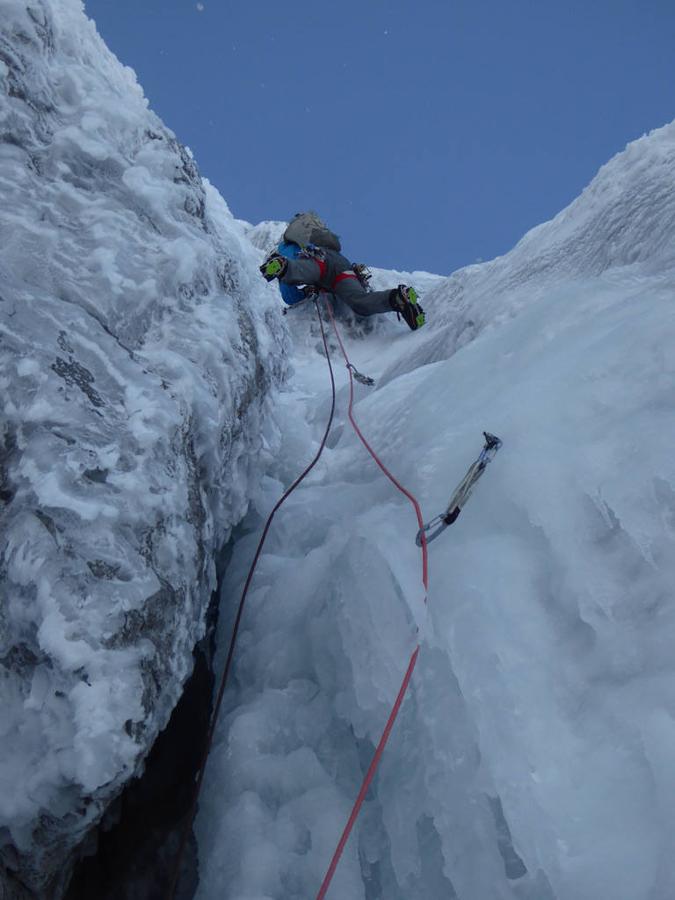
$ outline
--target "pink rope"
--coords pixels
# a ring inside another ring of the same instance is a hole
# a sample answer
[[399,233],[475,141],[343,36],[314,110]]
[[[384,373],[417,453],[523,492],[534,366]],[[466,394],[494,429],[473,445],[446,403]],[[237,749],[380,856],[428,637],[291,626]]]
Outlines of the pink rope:
[[[343,852],[362,807],[365,798],[379,764],[409,685],[418,658],[419,643],[412,654],[395,701],[369,767],[367,771],[356,799],[316,898],[322,900],[326,895]],[[405,495],[414,507],[420,529],[424,526],[421,510],[417,499],[405,488],[398,481],[381,461],[362,433],[353,415],[354,388],[351,365],[336,324],[330,301],[327,305],[330,319],[349,373],[350,391],[348,417],[356,433],[368,452],[382,471],[401,493]],[[428,589],[428,558],[426,537],[422,530],[422,579],[425,590],[424,603]]]
[[167,895],[168,900],[174,900],[178,883],[182,859],[184,855],[190,828],[194,818],[208,760],[234,654],[241,622],[249,589],[265,542],[275,514],[289,496],[316,465],[325,447],[333,420],[336,396],[335,383],[326,336],[318,305],[315,299],[315,305],[319,319],[324,346],[329,369],[332,392],[332,401],[328,422],[318,450],[311,462],[283,494],[277,502],[268,517],[247,576],[240,600],[231,638],[224,670],[221,678],[202,758],[200,768],[188,813],[186,817]]

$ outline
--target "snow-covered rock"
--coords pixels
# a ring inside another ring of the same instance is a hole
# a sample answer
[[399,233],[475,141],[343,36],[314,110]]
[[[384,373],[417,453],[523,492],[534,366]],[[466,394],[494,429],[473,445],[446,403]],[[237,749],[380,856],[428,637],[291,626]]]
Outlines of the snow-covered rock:
[[287,222],[269,221],[264,221],[254,226],[246,224],[245,232],[247,237],[254,246],[266,255],[276,248],[279,243],[288,224]]
[[127,780],[138,771],[156,735],[166,723],[191,668],[193,647],[205,631],[204,614],[216,584],[214,556],[245,512],[252,483],[267,452],[262,426],[269,390],[282,376],[285,339],[274,291],[258,277],[259,257],[215,190],[201,179],[190,153],[150,110],[133,74],[108,51],[77,0],[1,0],[0,5],[0,373],[0,708],[0,879],[44,897],[67,878],[69,854]]
[[[276,516],[253,584],[197,821],[201,860],[200,900],[298,900],[316,895],[402,678],[420,624],[422,643],[417,670],[372,789],[327,896],[355,900],[508,900],[668,900],[675,895],[673,761],[675,757],[675,458],[673,454],[675,386],[675,124],[632,144],[605,167],[577,202],[497,261],[463,270],[424,295],[430,325],[416,334],[391,328],[347,345],[354,365],[378,379],[374,390],[357,385],[356,418],[388,467],[420,499],[426,519],[439,513],[480,447],[484,427],[503,437],[504,446],[456,524],[430,545],[429,619],[424,618],[415,517],[345,425],[345,373],[338,356],[338,423],[320,464]],[[315,449],[328,414],[326,361],[297,339],[294,388],[280,403],[281,445],[227,573],[223,597],[238,596],[266,512]]]

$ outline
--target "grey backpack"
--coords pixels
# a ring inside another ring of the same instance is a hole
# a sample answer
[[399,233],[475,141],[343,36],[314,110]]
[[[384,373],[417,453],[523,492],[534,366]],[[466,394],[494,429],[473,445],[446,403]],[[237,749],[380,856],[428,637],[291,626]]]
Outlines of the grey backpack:
[[316,213],[310,211],[296,214],[286,229],[283,236],[284,241],[292,242],[304,247],[311,244],[341,253],[341,245],[338,236],[329,229]]

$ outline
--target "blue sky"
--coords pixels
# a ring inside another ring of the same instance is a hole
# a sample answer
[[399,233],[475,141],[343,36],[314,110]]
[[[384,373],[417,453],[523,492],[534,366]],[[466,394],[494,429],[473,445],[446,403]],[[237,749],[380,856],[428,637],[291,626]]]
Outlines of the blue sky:
[[236,216],[251,221],[288,218],[301,209],[315,208],[342,237],[344,250],[354,260],[378,266],[443,273],[508,251],[528,229],[552,217],[578,195],[602,164],[634,138],[675,118],[675,2],[669,0],[354,0],[280,3],[268,0],[85,0],[85,7],[110,47],[124,63],[134,68],[154,110],[193,151],[202,173],[218,187]]

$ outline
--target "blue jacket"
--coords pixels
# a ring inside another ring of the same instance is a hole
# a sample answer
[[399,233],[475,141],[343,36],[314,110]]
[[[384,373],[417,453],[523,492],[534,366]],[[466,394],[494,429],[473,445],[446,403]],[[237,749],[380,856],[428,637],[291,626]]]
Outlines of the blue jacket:
[[[287,305],[293,305],[306,298],[303,292],[297,285],[288,285],[278,280],[278,283],[282,298]],[[277,251],[283,256],[290,259],[298,258],[301,252],[301,247],[294,243],[282,241],[278,246]]]

